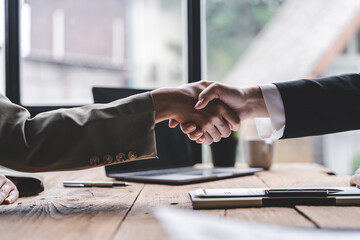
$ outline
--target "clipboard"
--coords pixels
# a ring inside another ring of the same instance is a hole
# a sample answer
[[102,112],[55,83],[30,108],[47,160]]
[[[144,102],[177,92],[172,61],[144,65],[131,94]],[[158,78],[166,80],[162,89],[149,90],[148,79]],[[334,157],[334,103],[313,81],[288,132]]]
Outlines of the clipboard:
[[199,189],[188,192],[194,209],[218,209],[227,208],[250,207],[268,207],[272,206],[291,207],[297,205],[331,206],[355,206],[360,205],[360,189],[356,187],[343,187],[339,188],[244,188],[222,189]]

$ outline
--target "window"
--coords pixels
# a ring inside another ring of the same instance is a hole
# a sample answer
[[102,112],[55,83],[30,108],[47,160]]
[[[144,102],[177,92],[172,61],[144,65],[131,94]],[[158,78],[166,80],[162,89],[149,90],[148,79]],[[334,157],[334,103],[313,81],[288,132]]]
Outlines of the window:
[[[240,0],[206,0],[206,29],[203,38],[206,39],[206,48],[207,52],[206,57],[207,67],[204,74],[206,74],[208,79],[224,82],[229,81],[236,82],[233,79],[232,71],[236,66],[261,31],[271,20],[276,14],[277,10],[281,6],[282,0],[260,0],[256,1]],[[238,84],[245,84],[245,79],[238,79]],[[261,69],[262,66],[256,66]],[[269,78],[264,81],[270,81]]]
[[91,87],[98,86],[152,88],[163,86],[172,86],[181,84],[185,80],[184,69],[184,17],[185,13],[183,0],[79,0],[75,1],[59,0],[25,0],[21,7],[21,64],[20,103],[27,106],[60,105],[76,105],[92,103]]
[[[95,86],[117,87],[150,88],[165,86],[177,86],[185,82],[197,81],[201,79],[200,39],[200,1],[195,0],[79,0],[75,1],[61,0],[0,0],[5,2],[6,42],[6,95],[15,103],[25,106],[33,116],[44,111],[92,103],[91,88]],[[201,150],[199,145],[193,144],[194,159],[201,160]]]
[[[204,67],[204,75],[210,80],[219,81],[239,86],[243,86],[306,78],[313,78],[339,74],[360,72],[359,40],[358,42],[360,2],[316,0],[312,1],[288,0],[207,0],[203,18],[206,29],[203,34],[203,40],[207,50],[203,57],[203,63],[207,62],[207,67]],[[324,164],[339,173],[350,173],[360,165],[360,134],[358,130],[344,133],[333,134],[322,137],[296,139],[280,141],[277,146],[275,157],[276,161],[303,161],[309,159]],[[247,135],[250,128],[246,129],[243,124],[243,135]]]

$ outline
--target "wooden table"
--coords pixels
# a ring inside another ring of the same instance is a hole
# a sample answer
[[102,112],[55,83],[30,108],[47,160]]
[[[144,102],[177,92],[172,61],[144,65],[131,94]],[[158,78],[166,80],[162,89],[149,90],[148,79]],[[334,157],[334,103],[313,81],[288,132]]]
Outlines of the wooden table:
[[[329,174],[325,168],[315,164],[276,164],[270,171],[262,172],[255,175],[218,181],[179,186],[172,186],[136,183],[129,187],[105,188],[65,188],[61,185],[63,180],[107,180],[103,168],[74,172],[45,173],[45,191],[37,196],[20,198],[14,205],[0,205],[0,239],[7,239],[147,239],[168,239],[168,235],[153,215],[152,210],[158,206],[170,206],[191,209],[191,204],[187,192],[198,188],[275,187],[348,186],[349,176],[334,176]],[[221,210],[200,210],[211,214],[249,221],[276,225],[306,227],[310,228],[351,229],[360,229],[360,207],[297,206],[293,208],[286,207],[244,208]]]

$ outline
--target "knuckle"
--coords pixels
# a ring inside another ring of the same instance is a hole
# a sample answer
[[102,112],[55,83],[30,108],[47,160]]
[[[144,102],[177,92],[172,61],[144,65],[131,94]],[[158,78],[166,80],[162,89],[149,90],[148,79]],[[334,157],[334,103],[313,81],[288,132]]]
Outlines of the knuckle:
[[221,140],[221,136],[220,133],[216,132],[217,133],[214,133],[211,135],[214,142],[219,142]]
[[216,82],[215,82],[211,85],[213,89],[216,89],[220,87],[220,84]]
[[11,196],[15,201],[19,196],[19,191],[16,189],[15,189],[11,192]]
[[204,142],[203,143],[208,145],[212,143],[213,141],[213,140],[210,134],[208,133],[206,133],[205,136]]
[[11,189],[9,185],[7,184],[3,186],[2,186],[0,190],[1,193],[5,193],[5,194],[9,193]]
[[210,128],[214,125],[210,122],[212,121],[208,121],[204,123],[203,122],[202,129],[207,130],[212,129]]
[[202,80],[201,79],[200,84],[205,85],[209,83],[210,82],[206,80]]
[[212,95],[210,94],[214,94],[217,90],[217,83],[213,83],[208,87],[207,87],[206,91],[207,89],[207,94]]
[[217,126],[227,132],[230,131],[230,128],[228,124],[223,121],[220,121],[217,125]]
[[189,139],[195,141],[193,140],[197,140],[193,134],[188,134],[188,137]]
[[212,123],[217,123],[221,120],[220,119],[218,115],[211,115],[209,118],[209,122]]
[[181,131],[186,134],[190,133],[189,132],[186,127],[185,125],[181,124],[180,127]]
[[222,129],[221,127],[221,131],[220,134],[221,132],[221,137],[229,137],[231,135],[231,131],[230,127],[225,125]]
[[224,136],[227,138],[228,137],[231,135],[231,130],[228,130]]
[[11,190],[17,189],[15,184],[11,181],[9,181],[9,186]]

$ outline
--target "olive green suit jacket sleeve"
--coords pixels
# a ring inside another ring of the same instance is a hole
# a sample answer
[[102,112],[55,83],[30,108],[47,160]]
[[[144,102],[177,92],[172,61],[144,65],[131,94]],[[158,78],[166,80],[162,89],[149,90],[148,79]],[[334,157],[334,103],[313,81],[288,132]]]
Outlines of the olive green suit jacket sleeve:
[[56,110],[42,113],[32,118],[26,109],[10,102],[6,97],[0,95],[0,165],[20,171],[33,172],[68,170],[74,170],[119,163],[156,157],[156,152],[154,128],[155,122],[153,101],[150,93],[143,93],[107,104],[95,104],[77,108]]

